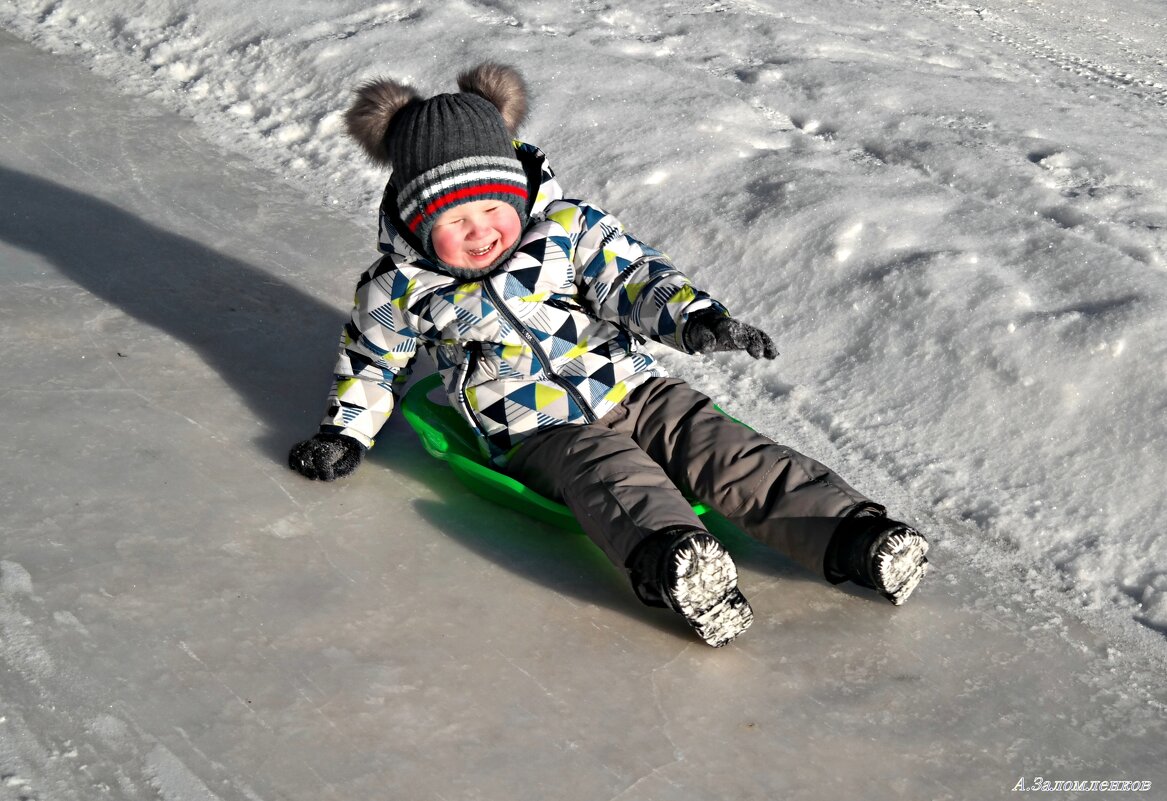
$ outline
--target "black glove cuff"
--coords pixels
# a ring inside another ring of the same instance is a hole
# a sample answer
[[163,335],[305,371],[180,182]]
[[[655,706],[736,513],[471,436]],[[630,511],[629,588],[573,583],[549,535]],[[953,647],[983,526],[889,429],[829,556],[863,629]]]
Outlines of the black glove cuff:
[[314,439],[327,442],[334,442],[346,446],[354,446],[362,452],[367,451],[368,447],[355,438],[336,432],[322,429],[318,434],[314,435]]
[[697,353],[702,343],[693,341],[693,335],[700,331],[712,334],[717,320],[729,319],[730,315],[716,307],[710,306],[696,311],[686,316],[685,327],[682,336],[682,341],[688,351]]

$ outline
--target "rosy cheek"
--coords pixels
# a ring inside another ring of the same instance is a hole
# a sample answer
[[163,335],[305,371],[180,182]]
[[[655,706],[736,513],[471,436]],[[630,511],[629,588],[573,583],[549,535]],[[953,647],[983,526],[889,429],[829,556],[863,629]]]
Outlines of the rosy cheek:
[[522,233],[520,220],[516,212],[508,207],[509,214],[505,214],[498,224],[497,229],[504,244],[504,248],[509,247],[517,241]]
[[439,259],[448,263],[457,258],[460,253],[460,242],[457,236],[452,234],[447,230],[436,227],[431,235],[431,238],[434,250]]

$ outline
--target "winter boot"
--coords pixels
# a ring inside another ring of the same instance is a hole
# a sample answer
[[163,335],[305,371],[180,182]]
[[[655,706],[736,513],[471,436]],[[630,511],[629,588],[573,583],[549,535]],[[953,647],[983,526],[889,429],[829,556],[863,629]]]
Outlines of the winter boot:
[[627,563],[636,595],[647,605],[669,608],[679,613],[705,642],[714,647],[724,646],[745,631],[752,623],[753,615],[749,604],[737,588],[737,569],[730,556],[716,539],[706,531],[696,528],[681,528],[655,533],[637,546]]
[[863,515],[844,520],[828,548],[826,563],[826,578],[836,583],[849,580],[861,586],[873,589],[897,606],[903,604],[927,573],[928,563],[926,556],[929,546],[924,537],[908,525],[880,516]]

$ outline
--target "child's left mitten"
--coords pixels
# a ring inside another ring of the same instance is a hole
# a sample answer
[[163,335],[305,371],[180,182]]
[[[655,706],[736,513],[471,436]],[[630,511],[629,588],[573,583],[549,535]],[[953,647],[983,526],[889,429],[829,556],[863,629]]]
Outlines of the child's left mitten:
[[321,432],[309,439],[296,444],[289,453],[289,466],[309,479],[326,481],[330,481],[349,475],[359,466],[365,447],[355,439],[339,434]]
[[715,352],[735,350],[744,350],[755,358],[773,359],[779,354],[772,340],[764,331],[725,315],[713,308],[697,311],[687,320],[684,332],[684,343],[694,352]]

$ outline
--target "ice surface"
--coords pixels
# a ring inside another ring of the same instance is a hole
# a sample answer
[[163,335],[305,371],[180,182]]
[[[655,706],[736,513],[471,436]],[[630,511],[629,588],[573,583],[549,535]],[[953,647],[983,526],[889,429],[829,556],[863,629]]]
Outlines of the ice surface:
[[[979,533],[964,545],[1033,567],[1036,591],[1058,586],[1065,599],[1101,619],[1123,615],[1159,632],[1167,631],[1165,505],[1161,484],[1167,457],[1167,132],[1167,61],[1161,4],[1149,0],[1047,3],[817,0],[614,4],[577,0],[530,2],[224,2],[220,0],[13,0],[0,9],[0,24],[55,51],[78,54],[127,93],[144,94],[197,120],[202,131],[366,225],[384,180],[343,136],[341,117],[351,87],[377,73],[413,81],[426,93],[451,89],[455,72],[482,58],[513,62],[529,77],[534,100],[524,136],[547,149],[568,191],[608,207],[712,290],[739,315],[771,330],[784,356],[771,366],[715,356],[713,367],[666,357],[673,372],[695,379],[767,433],[812,450],[875,496],[896,500],[899,513],[927,524],[932,515],[969,522]],[[314,271],[320,278],[354,274],[361,267],[330,253]]]
[[[0,587],[0,799],[624,798],[1003,798],[1021,777],[1148,780],[1165,787],[1162,518],[1164,169],[1161,40],[1136,3],[1097,12],[1075,3],[1010,10],[944,4],[702,4],[616,9],[588,3],[184,4],[58,1],[0,8],[2,24],[113,76],[123,95],[68,60],[0,39],[0,269],[6,433]],[[334,114],[354,80],[388,67],[385,53],[405,53],[399,72],[434,90],[471,57],[507,57],[528,71],[538,101],[527,137],[547,147],[567,184],[613,208],[746,317],[773,330],[784,355],[775,364],[669,359],[670,367],[708,388],[740,416],[825,460],[934,535],[936,571],[903,609],[819,584],[744,538],[728,536],[758,622],[738,644],[714,652],[666,614],[642,608],[592,546],[481,503],[454,484],[396,422],[354,479],[326,487],[300,480],[281,464],[287,445],[313,427],[353,276],[372,258],[370,204],[380,180],[340,137]]]

